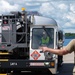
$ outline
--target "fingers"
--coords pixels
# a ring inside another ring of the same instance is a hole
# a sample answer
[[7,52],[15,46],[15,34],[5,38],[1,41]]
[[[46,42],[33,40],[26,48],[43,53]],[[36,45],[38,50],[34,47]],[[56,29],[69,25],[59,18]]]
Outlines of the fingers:
[[47,48],[48,47],[39,47],[39,49],[40,49],[44,52],[46,52]]
[[39,50],[40,48],[43,52],[44,51],[43,47],[39,47]]
[[39,47],[39,49],[42,49],[42,47]]

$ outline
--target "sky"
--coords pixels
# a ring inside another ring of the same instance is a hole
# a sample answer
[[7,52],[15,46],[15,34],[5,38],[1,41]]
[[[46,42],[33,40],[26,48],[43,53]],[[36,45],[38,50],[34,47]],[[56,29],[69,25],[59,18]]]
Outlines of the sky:
[[61,26],[61,27],[64,31],[65,32],[75,33],[75,0],[0,0],[0,14],[10,13],[8,12],[13,11],[21,11],[21,8],[24,7],[26,8],[26,11],[37,11],[43,15],[44,16],[50,17],[56,20],[57,24]]

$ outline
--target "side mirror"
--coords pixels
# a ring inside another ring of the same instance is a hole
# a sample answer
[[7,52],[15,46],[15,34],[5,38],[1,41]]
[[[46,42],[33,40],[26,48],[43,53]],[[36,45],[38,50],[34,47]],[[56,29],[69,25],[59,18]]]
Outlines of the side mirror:
[[58,39],[59,41],[63,41],[63,31],[58,31]]
[[64,38],[63,31],[59,30],[61,31],[58,31],[58,46],[61,47],[63,46],[63,41],[64,43],[63,39],[64,41],[63,36]]

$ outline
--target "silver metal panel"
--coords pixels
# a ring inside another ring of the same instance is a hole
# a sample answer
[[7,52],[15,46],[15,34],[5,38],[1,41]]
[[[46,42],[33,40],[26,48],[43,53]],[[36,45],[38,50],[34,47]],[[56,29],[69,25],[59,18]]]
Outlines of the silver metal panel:
[[48,18],[40,16],[34,16],[34,25],[57,25],[56,21],[54,19],[50,18]]

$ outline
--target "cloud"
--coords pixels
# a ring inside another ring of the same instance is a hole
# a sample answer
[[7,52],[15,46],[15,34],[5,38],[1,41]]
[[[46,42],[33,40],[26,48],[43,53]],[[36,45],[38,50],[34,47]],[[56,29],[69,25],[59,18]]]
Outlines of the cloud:
[[71,12],[75,14],[75,4],[70,4],[70,8]]
[[26,3],[27,6],[39,6],[41,4],[39,3]]
[[63,29],[65,33],[75,33],[75,29]]
[[75,13],[74,15],[71,11],[69,14],[66,14],[66,18],[69,19],[72,24],[75,24]]
[[9,2],[2,0],[0,2],[0,14],[6,13],[14,10],[14,11],[19,9],[19,5],[18,4],[10,5]]
[[58,1],[54,0],[15,0],[17,1],[13,0],[0,0],[0,14],[7,13],[11,11],[20,11],[22,7],[25,7],[27,11],[37,11],[41,13],[42,15],[53,18],[54,19],[55,19],[58,24],[63,27],[63,30],[65,27],[65,31],[69,31],[70,28],[70,30],[74,28],[75,28],[75,1],[73,0],[66,1],[68,0],[64,1],[66,0],[56,0]]
[[68,22],[66,22],[65,25],[67,27],[71,27],[72,25]]
[[[70,28],[70,30],[74,28],[75,28],[75,12],[74,14],[75,8],[75,3],[71,1],[70,2],[66,1],[58,1],[60,2],[55,2],[43,3],[41,7],[40,6],[40,11],[43,15],[51,17],[55,19],[56,21],[63,29],[66,28],[66,32],[68,28],[68,32]],[[44,8],[44,9],[43,10],[43,8]],[[42,11],[41,12],[41,10],[42,10]]]
[[66,11],[68,9],[68,5],[67,5],[63,3],[61,4],[59,4],[58,7],[60,11]]
[[54,7],[51,5],[49,4],[51,3],[46,2],[48,3],[42,3],[42,5],[40,7],[39,12],[43,14],[44,15],[50,15],[51,11],[54,11]]
[[[64,18],[63,17],[64,14],[62,13],[66,13],[68,10],[68,5],[67,5],[63,3],[58,4],[60,3],[57,4],[57,2],[46,2],[48,3],[43,3],[41,6],[39,11],[43,14],[45,15],[52,16],[54,18],[58,18],[58,20],[60,16],[60,18]],[[61,6],[61,7],[60,8],[60,6]],[[63,8],[63,6],[64,6],[64,7]],[[42,11],[41,12],[41,10],[42,10]]]
[[26,1],[33,1],[31,0],[3,0],[6,1],[11,4],[25,4]]
[[14,3],[21,4],[30,3],[34,2],[32,3],[37,3],[37,2],[41,3],[45,2],[49,2],[51,0],[15,0],[17,1],[13,0],[6,0],[10,3]]

